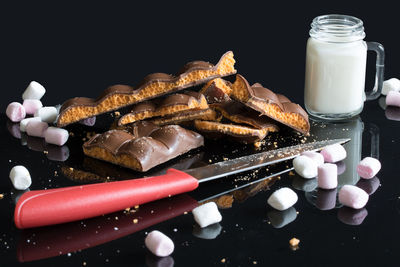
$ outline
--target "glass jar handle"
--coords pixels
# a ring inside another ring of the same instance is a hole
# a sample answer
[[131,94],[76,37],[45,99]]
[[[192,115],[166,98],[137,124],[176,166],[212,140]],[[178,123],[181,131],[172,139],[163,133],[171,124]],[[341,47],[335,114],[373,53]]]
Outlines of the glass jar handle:
[[384,48],[380,43],[374,42],[366,42],[368,50],[370,50],[375,51],[377,55],[376,60],[376,66],[375,85],[372,91],[366,92],[366,100],[372,100],[377,99],[380,95],[382,90],[384,78],[384,59],[385,55],[384,52]]

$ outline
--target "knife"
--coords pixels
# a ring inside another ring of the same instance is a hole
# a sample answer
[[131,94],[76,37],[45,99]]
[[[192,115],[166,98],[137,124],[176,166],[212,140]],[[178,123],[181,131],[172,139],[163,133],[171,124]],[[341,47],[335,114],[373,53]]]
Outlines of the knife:
[[292,146],[245,156],[197,168],[181,171],[170,169],[163,175],[123,181],[83,185],[52,189],[44,190],[35,190],[24,193],[17,202],[14,213],[14,221],[16,226],[21,229],[69,222],[98,216],[171,196],[191,191],[197,188],[200,183],[209,181],[292,159],[305,151],[318,151],[329,145],[346,143],[351,139],[335,139]]

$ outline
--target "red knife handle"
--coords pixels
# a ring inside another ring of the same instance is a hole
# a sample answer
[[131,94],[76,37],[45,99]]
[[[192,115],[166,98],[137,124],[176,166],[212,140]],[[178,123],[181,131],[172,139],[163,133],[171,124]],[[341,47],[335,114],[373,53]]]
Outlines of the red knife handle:
[[134,206],[182,193],[191,191],[198,187],[198,180],[183,172],[173,169],[169,169],[165,175],[122,181],[68,187],[46,190],[30,191],[23,194],[18,201],[14,213],[14,220],[17,227],[21,229],[49,225],[62,223],[85,219],[113,212]]

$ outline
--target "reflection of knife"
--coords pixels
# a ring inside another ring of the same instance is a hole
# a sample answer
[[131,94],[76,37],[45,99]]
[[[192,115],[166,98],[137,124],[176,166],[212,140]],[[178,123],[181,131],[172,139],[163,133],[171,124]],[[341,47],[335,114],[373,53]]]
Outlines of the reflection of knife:
[[305,151],[319,150],[328,145],[346,142],[350,139],[336,139],[293,146],[246,156],[202,167],[181,171],[170,169],[163,175],[123,181],[77,186],[46,190],[30,191],[21,196],[16,206],[14,216],[15,223],[18,228],[28,228],[74,221],[97,216],[113,212],[137,205],[178,194],[191,191],[198,187],[199,183],[216,179],[269,165],[293,158]]

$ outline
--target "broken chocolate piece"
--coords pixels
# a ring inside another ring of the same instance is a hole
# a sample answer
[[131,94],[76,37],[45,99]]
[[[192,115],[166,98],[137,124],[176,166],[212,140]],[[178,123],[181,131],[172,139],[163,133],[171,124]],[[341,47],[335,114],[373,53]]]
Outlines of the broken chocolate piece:
[[241,125],[228,124],[217,122],[206,121],[196,120],[194,124],[196,129],[200,131],[205,135],[213,139],[216,139],[226,135],[237,141],[247,144],[254,143],[263,140],[269,132],[273,132],[277,130],[276,126],[272,125],[269,127],[261,129],[257,129]]
[[276,127],[275,131],[278,131],[278,127],[273,123],[272,119],[265,116],[261,116],[259,112],[249,108],[245,105],[239,102],[234,100],[230,100],[225,102],[212,104],[211,107],[217,110],[226,118],[236,123],[242,124],[246,124],[258,129],[263,129],[271,127]]
[[208,105],[206,100],[203,94],[195,92],[189,91],[184,93],[174,94],[169,96],[164,99],[155,99],[152,101],[143,102],[136,105],[132,108],[131,112],[121,117],[118,123],[119,125],[123,125],[135,122],[136,121],[154,117],[164,116],[187,110],[202,109],[207,109]]
[[175,114],[163,117],[157,118],[151,120],[152,123],[159,126],[171,124],[179,124],[196,120],[200,120],[215,121],[219,120],[221,118],[214,110],[210,109],[206,109],[202,110],[193,110],[180,112]]
[[133,135],[120,130],[111,130],[105,133],[96,135],[83,145],[83,150],[85,155],[89,156],[139,171],[144,172],[156,166],[187,152],[203,145],[204,141],[203,137],[197,133],[183,128],[177,125],[168,125],[154,131],[148,136],[136,138]]
[[156,73],[146,76],[140,84],[136,88],[126,85],[115,85],[108,88],[96,99],[81,97],[73,98],[66,101],[62,106],[57,121],[57,125],[61,127],[81,120],[87,118],[118,109],[122,107],[160,96],[172,92],[181,90],[188,87],[203,83],[215,78],[230,75],[236,73],[234,67],[235,61],[233,57],[233,52],[229,51],[224,54],[216,65],[211,64],[203,61],[196,61],[186,64],[182,70],[175,76],[170,75],[163,73]]
[[300,105],[293,103],[285,96],[277,94],[257,83],[252,86],[250,86],[246,79],[242,76],[238,74],[235,81],[232,85],[232,97],[267,116],[302,133],[307,135],[309,134],[310,126],[308,118],[308,115]]
[[217,78],[210,81],[204,85],[200,92],[200,93],[204,94],[209,104],[228,101],[230,100],[230,96],[232,92],[231,85],[232,84],[228,81],[224,80],[220,78]]

